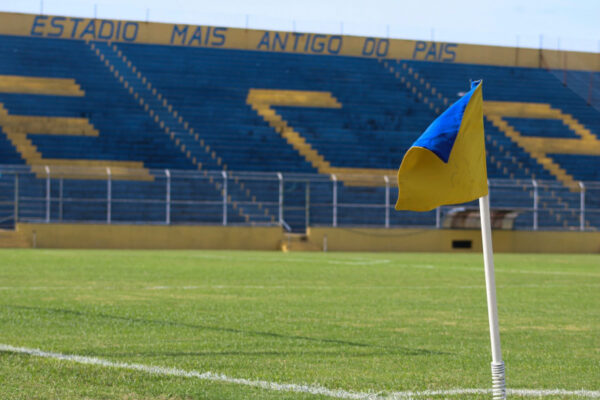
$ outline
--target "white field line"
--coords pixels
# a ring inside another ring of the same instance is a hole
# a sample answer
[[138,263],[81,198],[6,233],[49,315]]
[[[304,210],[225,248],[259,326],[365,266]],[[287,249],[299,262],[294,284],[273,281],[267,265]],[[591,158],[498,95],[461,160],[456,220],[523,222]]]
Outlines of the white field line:
[[144,288],[147,290],[185,290],[230,289],[248,289],[271,290],[380,290],[391,289],[389,290],[400,289],[428,290],[451,289],[484,289],[486,285],[464,286],[402,286],[398,285],[394,286],[389,285],[385,286],[342,286],[290,285],[286,286],[278,285],[269,286],[259,285],[194,285],[190,286],[155,286]]
[[[389,259],[346,258],[348,259],[338,259],[324,260],[329,264],[340,264],[362,266],[385,264],[392,264],[393,266],[400,267],[426,269],[448,269],[478,272],[483,272],[483,267],[469,267],[447,266],[438,267],[431,265],[405,264],[399,263]],[[576,276],[600,278],[600,274],[574,272],[566,271],[550,271],[542,270],[538,271],[530,270],[515,270],[498,268],[497,266],[495,272],[500,273],[530,274],[537,275],[555,275]],[[254,257],[250,256],[244,258],[247,260],[270,262],[277,262],[281,263],[288,262],[304,263],[306,262],[311,263],[315,262],[315,259],[307,258],[293,258],[289,256],[275,257],[271,258],[267,257]],[[229,259],[233,260],[234,256],[212,255],[193,255],[194,258],[221,259]]]
[[[499,273],[527,274],[540,275],[555,275],[578,276],[600,278],[600,274],[594,274],[565,271],[549,271],[543,270],[539,271],[529,270],[518,270],[510,269],[496,268],[494,272]],[[449,269],[453,270],[470,271],[479,273],[483,273],[483,263],[481,267],[441,266],[410,264],[392,264],[395,266],[410,268],[417,268],[445,270]]]
[[[391,264],[399,267],[437,269],[449,269],[478,272],[482,272],[484,267],[466,267],[450,266],[436,267],[432,265],[428,265],[402,264],[396,261],[388,259],[374,259],[354,257],[341,258],[325,260],[328,264],[365,265]],[[564,271],[528,270],[508,270],[496,267],[495,272],[500,273],[532,274],[537,275],[557,275],[576,276],[600,278],[600,274]],[[289,254],[285,255],[272,256],[263,256],[259,257],[247,255],[243,259],[248,260],[275,263],[293,262],[304,263],[306,262],[311,263],[315,262],[316,258],[299,257]],[[236,256],[224,254],[190,254],[185,257],[196,258],[230,260],[235,260]],[[52,252],[47,252],[43,254],[54,255],[60,255]],[[137,253],[131,253],[128,256],[129,258]]]
[[[445,269],[450,269],[479,272],[483,272],[483,265],[481,268],[475,267],[464,267],[450,266],[436,267],[432,265],[401,264],[389,259],[375,259],[352,257],[347,258],[339,258],[324,261],[330,264],[365,265],[387,264],[391,263],[395,266],[412,268]],[[539,271],[529,270],[508,270],[500,268],[496,266],[496,273],[513,273],[524,274],[547,275],[565,275],[591,277],[600,278],[600,274],[574,272],[566,271],[547,271],[543,270]],[[302,263],[307,262],[311,263],[315,262],[315,258],[297,257],[290,255],[272,257],[257,257],[249,256],[244,258],[248,260],[268,262],[298,262]],[[197,254],[190,256],[195,258],[220,259],[234,259],[235,256],[202,254]]]
[[348,260],[327,260],[327,263],[332,264],[358,265],[367,265],[384,264],[392,262],[390,261],[392,260],[382,259],[380,260],[354,260],[356,261]]
[[[461,388],[446,390],[408,391],[388,392],[365,392],[349,391],[341,389],[331,389],[318,385],[281,383],[259,380],[254,380],[230,377],[226,375],[212,372],[187,371],[182,369],[147,365],[134,363],[116,362],[99,358],[50,352],[32,348],[16,347],[5,344],[0,344],[0,352],[7,352],[21,354],[82,364],[136,371],[157,375],[183,377],[223,383],[254,387],[268,390],[301,393],[325,396],[342,399],[393,399],[400,400],[434,396],[456,396],[468,394],[490,394],[492,389],[477,389]],[[600,398],[600,391],[552,389],[507,389],[509,395],[538,397],[559,395],[566,396],[575,396],[585,398]]]
[[[355,290],[357,291],[366,290],[455,290],[472,289],[477,290],[484,289],[486,285],[439,286],[377,285],[352,286],[312,285],[204,285],[162,285],[143,287],[107,287],[85,286],[0,286],[0,292],[11,291],[52,291],[56,290],[73,291],[81,290],[92,291],[133,290],[229,290],[233,289],[254,290]],[[579,288],[600,288],[600,283],[577,284],[513,284],[497,285],[497,288],[549,289],[578,287]]]
[[[318,285],[274,285],[270,286],[266,285],[206,285],[166,286],[161,285],[146,287],[145,290],[215,290],[243,289],[272,290],[371,290],[395,290],[399,289],[406,290],[442,290],[485,289],[485,285],[441,286],[417,286],[395,285],[344,286]],[[497,288],[516,288],[547,289],[581,287],[600,288],[600,284],[511,284],[507,285],[497,285]]]
[[[392,262],[392,260],[386,259],[348,258],[328,259],[323,260],[329,264],[363,265],[367,265],[386,264]],[[286,262],[307,263],[305,262],[311,263],[315,262],[316,258],[313,259],[309,258],[300,258],[291,256],[261,257],[247,256],[243,259],[248,260],[266,262],[273,262],[282,263]],[[216,259],[222,259],[233,260],[238,258],[233,256],[204,254],[189,255],[193,258]]]
[[[496,273],[507,273],[522,274],[545,275],[557,275],[574,276],[589,277],[600,278],[600,274],[594,274],[574,272],[562,271],[544,271],[522,270],[517,270],[497,268],[495,270]],[[483,267],[480,268],[476,267],[462,267],[446,266],[444,267],[437,267],[440,269],[448,269],[470,271],[479,272],[483,272]]]
[[[13,290],[17,291],[22,290],[40,291],[49,290],[90,290],[99,289],[91,286],[0,286],[0,291]],[[104,289],[115,289],[113,288],[101,288]]]

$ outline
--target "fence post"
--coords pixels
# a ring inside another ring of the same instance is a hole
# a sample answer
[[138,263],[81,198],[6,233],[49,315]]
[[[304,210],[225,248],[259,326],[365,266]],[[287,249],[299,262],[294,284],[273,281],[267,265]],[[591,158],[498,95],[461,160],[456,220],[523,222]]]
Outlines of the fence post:
[[283,189],[283,178],[282,173],[278,172],[277,175],[279,182],[278,204],[278,221],[280,226],[283,226],[283,199],[284,201],[283,194],[284,194]]
[[51,196],[50,189],[51,191],[50,183],[51,185],[50,171],[49,166],[45,165],[45,170],[47,175],[46,180],[46,211],[45,222],[48,223],[50,222],[50,208]]
[[223,180],[223,210],[222,212],[223,216],[223,220],[222,222],[225,227],[227,224],[227,198],[228,194],[227,179],[227,172],[223,170],[222,172]]
[[62,221],[63,219],[63,190],[64,178],[61,177],[59,180],[59,221]]
[[436,220],[436,228],[439,229],[441,228],[441,206],[438,206],[436,209],[436,216],[435,214]]
[[538,201],[539,203],[538,185],[537,181],[534,179],[532,179],[532,184],[534,189],[533,198],[533,230],[536,231],[538,230]]
[[305,199],[305,225],[308,230],[310,215],[310,181],[306,180]]
[[583,231],[585,230],[585,184],[581,181],[579,182],[580,190],[580,230]]
[[389,228],[390,224],[390,191],[389,178],[386,174],[386,176],[384,176],[385,186],[385,228]]
[[14,192],[14,218],[15,226],[18,221],[19,207],[19,180],[18,173],[15,173]]
[[338,196],[337,189],[337,177],[335,174],[331,174],[331,178],[333,183],[333,188],[332,186],[333,191],[332,216],[332,225],[333,227],[337,227],[338,201],[337,194]]
[[107,224],[111,224],[112,214],[111,216],[112,210],[111,211],[112,203],[112,179],[110,166],[106,168],[107,176],[107,214],[106,216],[107,220]]
[[165,215],[165,224],[170,226],[171,220],[171,175],[169,169],[165,169],[166,183],[166,188]]

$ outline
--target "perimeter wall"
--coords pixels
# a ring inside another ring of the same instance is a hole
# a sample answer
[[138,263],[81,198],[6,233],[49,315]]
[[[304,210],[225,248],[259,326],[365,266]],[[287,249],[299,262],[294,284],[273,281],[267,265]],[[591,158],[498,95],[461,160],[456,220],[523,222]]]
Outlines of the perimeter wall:
[[[190,226],[111,225],[101,224],[33,224],[19,223],[15,232],[0,234],[0,247],[118,249],[210,249],[257,250],[323,251],[324,246],[330,251],[474,252],[482,253],[480,230],[348,228],[310,228],[306,236],[288,235],[280,227]],[[600,253],[600,232],[575,232],[495,230],[492,235],[495,252],[534,253]]]

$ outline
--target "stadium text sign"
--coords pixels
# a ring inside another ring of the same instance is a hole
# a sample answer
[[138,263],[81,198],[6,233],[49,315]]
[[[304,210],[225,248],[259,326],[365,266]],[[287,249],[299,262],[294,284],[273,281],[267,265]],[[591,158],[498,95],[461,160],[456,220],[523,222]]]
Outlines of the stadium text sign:
[[[390,57],[390,39],[368,37],[360,38],[337,35],[317,34],[294,32],[260,31],[244,31],[225,27],[195,26],[174,24],[171,28],[168,44],[182,46],[240,48],[264,51],[338,55],[338,54],[369,57]],[[38,15],[33,18],[30,31],[30,36],[43,36],[53,38],[62,38],[86,40],[97,40],[133,42],[145,42],[139,34],[141,23],[132,21],[118,21],[55,16]],[[453,62],[456,58],[457,43],[443,43],[416,41],[413,46],[412,58],[429,61]],[[245,48],[238,45],[240,33],[244,36],[241,40],[249,44]],[[350,39],[360,39],[358,48],[356,41]],[[158,42],[164,43],[165,39]]]
[[[78,40],[155,44],[181,46],[219,48],[271,52],[379,58],[407,59],[453,63],[464,63],[505,66],[513,65],[540,68],[540,53],[539,49],[522,49],[518,48],[382,38],[295,32],[256,30],[224,27],[140,22],[43,15],[0,13],[0,34]],[[593,53],[559,52],[544,50],[544,60],[549,68],[580,70],[600,70],[596,57]]]
[[124,21],[100,20],[93,19],[89,20],[83,18],[37,15],[34,19],[31,27],[30,36],[45,36],[55,38],[122,41],[135,42],[139,31],[139,26],[138,22]]

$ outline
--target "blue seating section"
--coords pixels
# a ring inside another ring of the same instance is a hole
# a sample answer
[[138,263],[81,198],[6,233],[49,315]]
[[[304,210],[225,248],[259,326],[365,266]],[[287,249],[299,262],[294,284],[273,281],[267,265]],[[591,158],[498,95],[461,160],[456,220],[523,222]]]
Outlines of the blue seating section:
[[444,64],[414,61],[406,61],[411,66],[449,98],[454,99],[465,90],[465,83],[472,79],[484,79],[484,100],[548,103],[566,113],[574,116],[600,139],[600,118],[598,118],[598,110],[589,106],[583,98],[565,86],[551,73],[544,69],[474,65],[466,64]]
[[[73,78],[85,92],[85,97],[70,97],[24,94],[0,93],[0,100],[11,115],[24,115],[73,117],[86,117],[101,134],[97,137],[89,137],[29,135],[45,158],[120,160],[141,161],[149,168],[169,168],[188,169],[194,167],[152,120],[119,83],[105,66],[100,63],[86,42],[60,39],[47,40],[23,37],[1,36],[0,41],[0,75],[19,75],[36,77]],[[0,135],[0,150],[4,148]]]
[[593,107],[600,111],[600,72],[578,71],[569,70],[565,72],[564,70],[553,70],[552,72],[560,82],[564,84]]
[[[485,100],[549,103],[571,115],[600,139],[600,112],[587,104],[583,97],[561,83],[552,72],[540,69],[309,55],[124,43],[113,44],[58,39],[0,36],[0,75],[73,78],[85,92],[84,98],[10,93],[0,93],[0,102],[12,115],[86,117],[99,132],[99,137],[33,134],[27,136],[45,158],[127,161],[139,161],[153,171],[153,182],[112,182],[112,203],[109,211],[107,181],[51,180],[50,220],[56,221],[106,221],[108,214],[112,222],[179,223],[223,223],[223,186],[220,175],[201,172],[224,169],[228,171],[227,223],[277,223],[279,182],[272,174],[262,179],[241,172],[314,174],[319,171],[246,102],[250,89],[302,90],[328,92],[341,104],[341,109],[275,106],[274,111],[334,167],[393,170],[398,167],[406,150],[439,113],[421,95],[383,65],[403,63],[418,73],[421,86],[434,87],[453,102],[468,86],[469,80],[483,78]],[[532,225],[533,192],[531,179],[551,182],[539,186],[540,206],[539,227],[578,227],[578,194],[560,187],[554,176],[489,121],[485,120],[488,172],[490,179],[514,179],[524,182],[521,187],[494,187],[491,198],[493,207],[519,209],[515,227],[529,229]],[[332,208],[333,185],[328,176],[311,177],[288,179],[283,183],[284,219],[293,229],[304,230],[307,225],[331,225],[334,219]],[[385,200],[386,190],[383,184],[363,187],[337,182],[337,225],[382,226],[386,217]],[[20,216],[25,220],[46,219],[46,183],[32,174],[22,175]],[[571,138],[579,137],[559,120],[506,118],[507,122],[526,137]],[[577,180],[600,181],[600,157],[553,154],[552,158]],[[390,226],[434,226],[436,213],[390,212]],[[0,127],[0,163],[6,165],[25,164]],[[172,169],[170,208],[165,207],[167,178],[160,170]],[[574,86],[591,77],[583,73],[568,73]],[[591,213],[586,224],[598,227],[600,223]],[[398,191],[392,187],[390,191],[390,210]]]
[[8,229],[14,226],[15,221],[14,192],[14,179],[12,176],[4,174],[0,174],[0,229]]
[[563,138],[577,139],[580,137],[572,130],[560,120],[552,119],[524,118],[505,118],[506,121],[521,134],[524,136],[532,137]]
[[359,104],[343,104],[344,108],[327,110],[286,107],[276,107],[278,113],[306,139],[308,143],[336,167],[393,169],[398,168],[404,154],[421,132],[434,117],[431,111],[425,108],[421,108],[418,113],[413,112],[410,116],[406,116],[408,106],[395,117],[390,110],[389,116],[379,115],[375,106],[371,115],[362,112]]
[[591,181],[596,182],[600,181],[600,156],[564,154],[551,154],[550,156],[563,168],[577,180],[586,181]]
[[[123,44],[119,46],[127,56],[191,125],[232,170],[316,172],[291,146],[245,103],[250,88],[325,91],[331,92],[342,105],[342,110],[301,108],[297,110],[303,122],[291,121],[293,127],[303,132],[310,128],[315,119],[350,131],[350,136],[356,139],[368,131],[387,130],[392,139],[386,142],[393,142],[394,135],[405,136],[411,144],[422,129],[435,115],[416,102],[392,75],[383,70],[376,61],[349,57],[310,57],[299,55],[228,50],[225,57],[222,50],[165,46],[144,46]],[[372,142],[381,158],[388,157],[391,168],[396,168],[406,147],[395,146],[384,150],[385,143]],[[351,157],[345,161],[350,166],[357,167],[364,163],[364,150],[354,145]],[[316,150],[327,152],[327,146],[316,146]],[[407,124],[412,130],[403,129],[402,120]],[[291,107],[285,107],[285,112],[291,112]],[[319,129],[329,129],[328,124]],[[370,167],[381,168],[376,163]],[[348,136],[342,131],[339,136]],[[277,107],[281,113],[284,107]]]
[[8,139],[0,126],[0,158],[2,164],[11,165],[19,165],[24,164],[24,160],[22,158],[15,149]]

